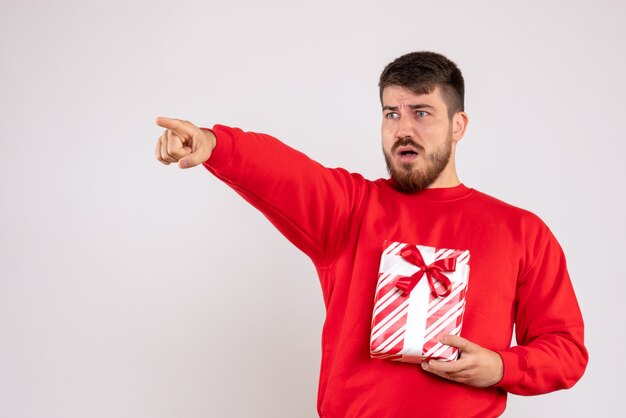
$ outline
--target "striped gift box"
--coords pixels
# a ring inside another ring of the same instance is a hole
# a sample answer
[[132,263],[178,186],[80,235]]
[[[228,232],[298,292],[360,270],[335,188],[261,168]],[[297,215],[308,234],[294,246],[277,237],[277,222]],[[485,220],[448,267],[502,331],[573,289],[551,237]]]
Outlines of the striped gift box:
[[469,251],[438,248],[394,242],[385,242],[381,260],[373,313],[370,346],[370,355],[375,358],[414,363],[421,363],[423,358],[453,361],[458,357],[458,349],[439,343],[439,337],[448,334],[459,335],[461,331],[469,273]]

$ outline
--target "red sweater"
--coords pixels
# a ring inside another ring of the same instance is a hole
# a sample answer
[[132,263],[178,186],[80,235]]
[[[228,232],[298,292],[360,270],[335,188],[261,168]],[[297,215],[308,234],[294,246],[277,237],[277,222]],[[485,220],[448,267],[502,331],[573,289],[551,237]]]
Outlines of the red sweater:
[[[550,231],[537,216],[462,185],[450,188],[430,189],[414,194],[404,194],[396,190],[391,180],[370,181],[341,169],[326,168],[270,136],[216,125],[217,146],[205,166],[265,215],[289,240],[311,258],[319,274],[326,310],[322,339],[322,356],[317,409],[322,418],[487,417],[500,415],[505,410],[506,392],[524,395],[540,394],[572,386],[583,374],[588,358],[583,342],[583,322],[561,248]],[[469,249],[472,258],[462,336],[501,355],[504,365],[504,376],[497,386],[479,389],[441,379],[415,365],[371,358],[369,352],[370,325],[380,258],[385,239],[435,247]],[[510,348],[514,324],[518,345]]]

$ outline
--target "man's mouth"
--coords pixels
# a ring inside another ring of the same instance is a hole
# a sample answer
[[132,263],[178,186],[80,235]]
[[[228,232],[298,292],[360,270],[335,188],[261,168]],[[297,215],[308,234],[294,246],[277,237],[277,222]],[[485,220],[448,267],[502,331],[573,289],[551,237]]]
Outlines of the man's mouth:
[[397,149],[396,154],[401,161],[404,162],[409,162],[415,160],[418,156],[419,155],[418,151],[414,148],[410,146],[402,146]]

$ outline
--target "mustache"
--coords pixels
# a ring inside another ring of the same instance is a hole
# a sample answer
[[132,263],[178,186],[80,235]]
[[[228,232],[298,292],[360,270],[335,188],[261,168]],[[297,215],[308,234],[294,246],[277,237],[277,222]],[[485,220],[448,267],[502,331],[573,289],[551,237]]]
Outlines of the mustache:
[[413,147],[421,153],[424,153],[424,148],[413,141],[411,137],[405,137],[397,140],[392,147],[391,150],[392,153],[396,151],[399,148],[403,146],[409,146],[409,145]]

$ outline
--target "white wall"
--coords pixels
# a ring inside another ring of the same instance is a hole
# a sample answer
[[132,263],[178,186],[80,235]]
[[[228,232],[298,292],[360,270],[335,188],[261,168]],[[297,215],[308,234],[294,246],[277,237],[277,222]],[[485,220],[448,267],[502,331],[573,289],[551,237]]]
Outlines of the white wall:
[[459,64],[466,78],[470,128],[458,152],[461,177],[465,184],[536,212],[551,226],[568,255],[570,271],[585,318],[591,359],[586,375],[572,390],[531,398],[510,397],[507,417],[616,416],[621,408],[624,345],[620,309],[625,277],[621,267],[626,208],[623,166],[626,83],[624,3],[619,1],[428,2],[412,1],[378,2],[208,1],[178,2],[62,0],[56,2],[5,0],[0,4],[0,392],[0,417],[314,417],[324,307],[313,266],[254,210],[201,168],[185,171],[160,165],[152,155],[160,129],[152,123],[156,115],[181,117],[205,126],[218,122],[273,134],[328,166],[342,166],[375,179],[385,175],[379,140],[380,115],[376,83],[384,64],[412,50],[439,50]]

